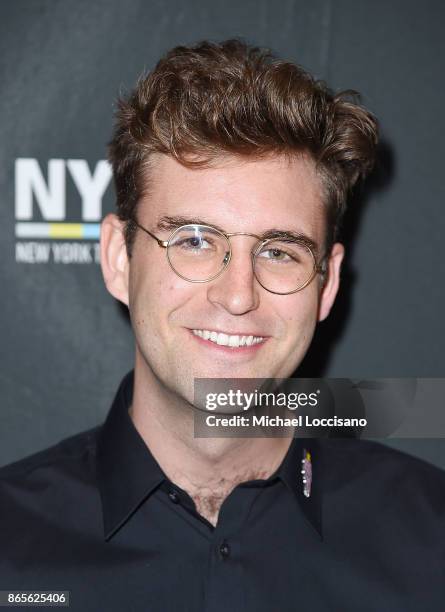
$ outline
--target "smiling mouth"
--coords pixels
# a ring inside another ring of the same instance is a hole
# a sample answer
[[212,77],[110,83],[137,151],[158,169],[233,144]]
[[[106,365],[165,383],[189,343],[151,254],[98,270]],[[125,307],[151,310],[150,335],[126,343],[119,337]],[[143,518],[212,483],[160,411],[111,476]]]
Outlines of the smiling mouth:
[[191,330],[194,335],[218,345],[232,348],[247,347],[253,346],[261,343],[265,341],[265,337],[249,335],[230,335],[225,333],[207,330],[193,329]]

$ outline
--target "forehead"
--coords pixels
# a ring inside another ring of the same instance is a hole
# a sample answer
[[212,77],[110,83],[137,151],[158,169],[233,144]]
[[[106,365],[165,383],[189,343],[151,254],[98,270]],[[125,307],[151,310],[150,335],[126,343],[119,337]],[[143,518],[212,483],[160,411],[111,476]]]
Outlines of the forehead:
[[186,167],[169,156],[157,155],[152,161],[146,177],[146,192],[139,205],[140,222],[149,223],[153,227],[162,216],[176,216],[199,218],[208,223],[214,223],[229,231],[246,231],[261,233],[273,228],[285,230],[302,231],[310,235],[317,241],[321,241],[324,234],[324,215],[322,182],[316,171],[314,162],[306,156],[290,157],[276,155],[261,159],[243,158],[232,156],[213,162],[212,166],[198,169]]

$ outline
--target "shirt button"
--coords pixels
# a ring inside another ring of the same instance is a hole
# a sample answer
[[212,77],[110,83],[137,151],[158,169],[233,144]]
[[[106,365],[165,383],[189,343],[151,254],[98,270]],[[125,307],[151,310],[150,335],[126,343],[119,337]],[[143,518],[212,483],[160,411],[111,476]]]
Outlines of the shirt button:
[[228,558],[230,555],[230,548],[228,542],[225,540],[224,539],[220,546],[219,551],[221,556],[223,560]]
[[169,497],[172,502],[176,504],[177,503],[179,503],[179,497],[177,492],[173,490],[170,490],[168,494]]

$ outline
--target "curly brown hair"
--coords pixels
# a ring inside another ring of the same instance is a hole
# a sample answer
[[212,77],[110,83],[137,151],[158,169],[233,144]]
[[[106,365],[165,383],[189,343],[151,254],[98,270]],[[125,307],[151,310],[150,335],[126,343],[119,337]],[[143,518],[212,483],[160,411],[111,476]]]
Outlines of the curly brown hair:
[[132,221],[138,201],[149,187],[150,156],[155,152],[171,156],[187,167],[204,167],[226,154],[257,157],[273,154],[308,154],[315,162],[326,196],[327,233],[326,246],[330,248],[337,236],[348,194],[359,178],[364,178],[373,167],[378,139],[377,121],[371,113],[358,104],[358,94],[350,90],[334,94],[322,81],[316,80],[301,67],[291,62],[274,58],[269,50],[250,46],[236,38],[219,43],[204,41],[192,46],[178,46],[167,53],[150,73],[140,78],[134,91],[126,98],[119,99],[114,134],[109,146],[109,158],[112,165],[117,195],[117,215],[126,222],[126,245],[130,256],[135,227]]

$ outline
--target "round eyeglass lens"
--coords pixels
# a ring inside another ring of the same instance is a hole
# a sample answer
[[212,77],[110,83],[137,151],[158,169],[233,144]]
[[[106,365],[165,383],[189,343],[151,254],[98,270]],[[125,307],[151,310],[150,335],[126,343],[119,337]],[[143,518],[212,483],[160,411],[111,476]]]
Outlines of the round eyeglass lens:
[[282,241],[274,239],[261,244],[255,254],[254,261],[254,269],[257,280],[263,287],[271,292],[281,294],[293,293],[306,286],[314,277],[316,269],[316,264],[314,256],[310,248],[303,243]]
[[175,272],[181,277],[192,282],[204,282],[212,279],[219,275],[227,264],[230,251],[230,245],[227,238],[217,230],[208,226],[194,225],[187,225],[177,229],[171,237],[168,244],[167,255],[170,263]]

